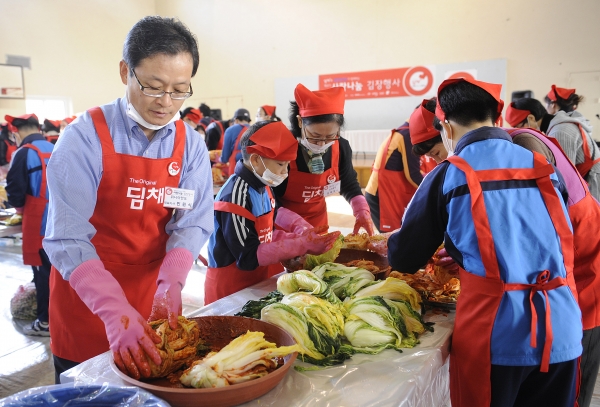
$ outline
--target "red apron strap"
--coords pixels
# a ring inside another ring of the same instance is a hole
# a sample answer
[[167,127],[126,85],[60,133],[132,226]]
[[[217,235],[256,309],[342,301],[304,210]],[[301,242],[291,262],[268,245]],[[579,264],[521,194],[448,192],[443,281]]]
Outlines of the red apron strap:
[[244,208],[239,205],[229,202],[225,202],[219,201],[214,203],[214,210],[219,211],[231,213],[243,217],[252,221],[256,223],[256,217],[251,212]]
[[229,175],[233,175],[235,170],[236,162],[236,155],[242,150],[238,147],[239,145],[242,137],[245,132],[248,128],[248,126],[246,126],[242,125],[242,127],[235,140],[231,155],[228,162],[229,164]]
[[173,149],[172,158],[179,160],[181,165],[183,164],[183,155],[185,150],[186,132],[184,122],[178,119],[175,123],[175,132],[174,145]]
[[385,147],[382,151],[382,155],[379,167],[375,168],[373,163],[372,170],[374,172],[379,172],[379,170],[384,168],[385,166],[388,150],[389,152],[389,147],[393,138],[394,134],[395,132],[396,134],[396,130],[392,130],[392,131],[386,142]]
[[500,275],[496,253],[493,239],[485,205],[483,193],[480,183],[475,172],[467,162],[463,158],[456,156],[452,156],[447,159],[459,169],[464,172],[471,195],[471,210],[482,261],[486,272],[486,278],[496,279],[500,279]]
[[336,174],[336,177],[339,181],[339,155],[340,157],[339,150],[340,152],[339,145],[339,141],[335,143],[334,143],[332,147],[331,170],[332,168],[335,174]]
[[31,150],[35,150],[41,162],[42,172],[42,177],[40,187],[40,198],[41,198],[47,201],[48,199],[46,195],[47,184],[46,175],[46,164],[45,159],[49,159],[51,155],[51,152],[45,153],[41,152],[37,147],[31,144],[27,144],[22,147],[33,149]]
[[114,144],[104,115],[102,109],[99,107],[95,107],[88,110],[93,122],[101,143],[103,156],[109,154],[115,154]]

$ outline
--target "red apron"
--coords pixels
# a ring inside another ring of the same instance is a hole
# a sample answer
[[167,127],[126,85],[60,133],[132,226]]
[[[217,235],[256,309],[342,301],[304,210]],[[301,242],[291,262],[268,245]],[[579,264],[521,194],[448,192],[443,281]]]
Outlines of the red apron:
[[16,143],[14,143],[8,140],[4,140],[5,143],[7,147],[5,158],[6,162],[9,163],[11,162],[13,153],[17,150],[18,147],[17,147]]
[[235,141],[233,148],[232,153],[229,159],[229,173],[230,175],[234,174],[235,170],[235,167],[237,162],[236,157],[240,152],[241,151],[240,146],[241,139],[243,135],[248,128],[248,126],[246,126],[242,125],[242,127]]
[[436,161],[433,159],[425,155],[422,155],[420,159],[420,170],[423,175],[425,175],[432,171],[437,165]]
[[[481,277],[461,269],[460,276],[462,288],[457,307],[455,324],[450,355],[450,390],[452,407],[489,407],[491,400],[491,357],[490,353],[492,331],[498,308],[505,292],[515,290],[530,290],[530,307],[532,314],[531,347],[536,347],[537,314],[533,302],[533,296],[537,293],[545,296],[547,310],[545,314],[546,339],[543,348],[541,367],[542,372],[548,372],[553,336],[550,311],[551,307],[547,291],[568,285],[577,299],[572,273],[573,267],[573,237],[561,208],[560,199],[554,189],[549,175],[553,173],[553,168],[539,153],[534,153],[534,168],[520,169],[502,169],[474,171],[465,160],[455,155],[447,159],[465,174],[471,197],[471,210],[479,248],[487,277]],[[506,283],[501,279],[493,238],[488,219],[481,185],[481,181],[498,181],[511,179],[535,180],[560,240],[567,278],[557,277],[549,280],[549,270],[540,271],[535,284]]]
[[339,145],[336,141],[331,148],[332,153],[331,162],[331,167],[320,174],[307,173],[298,171],[296,160],[303,160],[303,156],[299,153],[297,159],[290,162],[290,170],[288,174],[288,182],[285,194],[280,199],[281,205],[301,216],[314,227],[321,226],[328,226],[327,208],[325,198],[323,194],[323,188],[325,185],[340,181],[339,172]]
[[[586,134],[582,127],[580,123],[570,122],[573,124],[578,126],[582,140],[582,146],[584,157],[583,163],[579,164],[574,163],[577,169],[583,178],[585,178],[593,166],[599,162],[600,162],[600,158],[592,161],[591,155],[587,141]],[[549,128],[545,134],[549,134],[551,128]]]
[[224,134],[225,130],[221,122],[220,121],[216,121],[216,123],[220,130],[220,138],[216,149],[218,150],[222,150],[223,146],[224,138]]
[[[214,268],[209,267],[207,271],[205,283],[205,294],[204,303],[207,305],[215,301],[265,280],[270,277],[284,270],[280,263],[267,266],[260,266],[251,271],[238,270],[235,260],[232,264],[224,267]],[[270,188],[266,187],[272,204],[272,208],[270,212],[257,217],[249,211],[241,206],[230,202],[215,202],[214,207],[216,211],[228,212],[245,218],[254,223],[261,244],[271,242],[274,222],[274,200]]]
[[31,144],[27,144],[22,147],[32,149],[37,153],[41,163],[41,170],[42,174],[39,197],[35,197],[29,194],[26,195],[25,204],[23,211],[22,232],[22,237],[23,243],[22,247],[23,255],[23,263],[26,265],[37,266],[41,266],[42,262],[38,251],[43,248],[42,241],[44,237],[41,233],[41,227],[48,200],[46,193],[47,192],[46,169],[46,161],[51,157],[51,152],[43,153],[36,147]]
[[[389,146],[395,133],[403,129],[407,129],[407,127],[401,127],[392,131],[388,139],[382,154],[380,165],[378,169],[373,166],[372,171],[378,173],[378,191],[380,214],[380,223],[377,227],[381,233],[392,231],[400,228],[405,209],[415,193],[417,188],[408,181],[403,171],[393,171],[385,169]],[[405,150],[405,154],[410,153]],[[405,141],[399,140],[403,143]]]
[[563,162],[570,167],[566,169],[560,165],[557,158],[557,168],[566,176],[569,170],[576,174],[580,183],[585,192],[585,196],[568,207],[569,215],[573,230],[575,256],[573,274],[576,284],[579,305],[582,313],[583,330],[588,330],[600,326],[600,273],[600,231],[600,205],[590,193],[585,181],[565,154],[557,140],[534,131],[506,129],[513,136],[522,132],[532,134],[546,144],[551,143],[558,151],[553,151],[552,146],[548,146],[555,156],[561,154],[565,157]]
[[[172,157],[155,159],[116,153],[110,133],[101,109],[97,107],[89,110],[101,143],[103,171],[97,194],[97,202],[90,222],[97,231],[91,241],[105,267],[121,285],[129,303],[147,320],[150,314],[159,269],[166,253],[166,244],[169,236],[165,231],[165,226],[172,217],[173,209],[163,207],[165,187],[179,187],[180,171],[171,177],[168,169],[181,168],[185,144],[186,131],[182,121],[175,121],[176,130]],[[52,325],[51,348],[54,355],[76,362],[81,362],[108,350],[109,346],[103,322],[89,310],[69,284],[53,266],[50,280],[50,321]]]

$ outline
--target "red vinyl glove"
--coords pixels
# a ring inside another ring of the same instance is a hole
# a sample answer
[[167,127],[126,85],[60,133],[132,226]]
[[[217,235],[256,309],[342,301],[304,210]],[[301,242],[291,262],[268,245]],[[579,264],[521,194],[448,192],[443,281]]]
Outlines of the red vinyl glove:
[[69,283],[89,309],[103,321],[105,328],[110,348],[113,353],[114,360],[119,369],[134,378],[149,377],[151,372],[146,355],[158,366],[161,362],[161,358],[155,344],[161,343],[161,339],[134,308],[129,304],[121,287],[111,273],[106,270],[100,260],[89,260],[78,266],[70,276]]
[[317,227],[305,231],[302,235],[293,237],[284,238],[278,241],[267,243],[263,243],[258,246],[257,255],[258,261],[260,266],[264,266],[277,263],[286,260],[305,254],[314,254],[319,255],[331,249],[336,240],[341,235],[339,231],[334,232],[323,235],[319,234],[327,230],[327,226]]
[[152,321],[160,319],[168,319],[170,327],[175,330],[177,327],[178,316],[182,314],[182,305],[181,292],[193,263],[194,259],[191,253],[187,249],[179,248],[174,248],[167,253],[160,268],[157,281],[158,286],[154,298],[151,313],[148,321]]
[[459,266],[454,260],[450,257],[445,248],[441,248],[438,252],[435,257],[434,264],[436,266],[442,267],[448,270],[458,272]]
[[374,226],[371,218],[370,209],[366,200],[363,195],[358,195],[350,200],[350,206],[352,207],[353,213],[356,219],[353,234],[357,234],[362,226],[370,237],[374,234]]
[[291,232],[297,234],[302,234],[306,230],[314,228],[310,223],[305,220],[301,216],[290,210],[282,207],[277,210],[277,215],[275,220],[275,224],[279,227],[285,231]]

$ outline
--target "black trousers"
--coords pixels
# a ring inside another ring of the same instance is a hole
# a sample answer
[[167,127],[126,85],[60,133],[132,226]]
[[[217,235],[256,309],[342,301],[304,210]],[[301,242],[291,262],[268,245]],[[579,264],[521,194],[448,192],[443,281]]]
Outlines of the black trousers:
[[370,209],[371,217],[375,227],[376,227],[379,232],[380,222],[380,212],[379,197],[371,194],[365,191],[365,197]]
[[578,399],[579,407],[589,407],[594,390],[594,388],[600,365],[600,327],[596,327],[592,329],[583,331],[583,337],[582,341],[583,347],[583,352],[580,365],[581,377],[580,391]]
[[540,372],[540,366],[510,366],[492,365],[491,370],[492,400],[490,407],[535,407],[539,406],[566,407],[573,407],[576,399],[576,380],[578,372],[578,359],[565,362],[551,364],[547,373]]
[[53,354],[53,359],[55,370],[55,384],[60,384],[60,374],[76,366],[80,363],[58,357]]
[[40,248],[39,253],[41,258],[42,264],[41,266],[31,266],[33,271],[33,279],[36,289],[37,313],[37,319],[46,324],[49,320],[48,310],[49,304],[49,296],[50,292],[49,285],[49,281],[51,268],[51,264],[46,252]]

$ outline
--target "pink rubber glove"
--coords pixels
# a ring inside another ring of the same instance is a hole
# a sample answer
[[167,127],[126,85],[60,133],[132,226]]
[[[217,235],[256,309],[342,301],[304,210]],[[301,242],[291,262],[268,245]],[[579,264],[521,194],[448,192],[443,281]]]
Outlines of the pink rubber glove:
[[170,327],[177,330],[178,317],[182,312],[182,306],[181,291],[185,284],[186,279],[194,260],[193,256],[190,251],[182,248],[174,248],[167,253],[163,261],[159,271],[157,282],[158,287],[154,297],[151,313],[148,322],[160,319],[168,319]]
[[291,238],[287,238],[274,242],[260,244],[257,251],[257,257],[260,266],[265,266],[273,264],[305,254],[314,254],[319,255],[331,249],[336,240],[341,235],[339,231],[334,232],[323,235],[319,234],[328,229],[326,226],[306,230],[302,235]]
[[105,325],[106,332],[110,348],[113,353],[114,360],[119,369],[136,379],[150,376],[151,371],[146,355],[158,366],[161,362],[161,357],[155,345],[161,342],[161,338],[155,333],[138,312],[128,302],[124,292],[115,278],[104,267],[100,260],[89,260],[78,266],[71,275],[69,281],[71,286],[90,310],[102,320]]
[[275,220],[275,224],[279,227],[285,231],[291,232],[297,234],[302,234],[306,230],[314,228],[312,225],[299,215],[294,212],[282,207],[277,210],[277,215]]
[[370,209],[366,200],[363,195],[358,195],[350,200],[350,205],[353,211],[356,220],[353,232],[354,234],[358,234],[360,228],[363,227],[369,236],[372,236],[374,233],[374,226],[371,218]]
[[450,257],[445,248],[443,248],[437,252],[435,256],[434,263],[437,266],[445,268],[448,270],[458,272],[459,267],[457,263]]
[[286,239],[293,238],[297,237],[297,235],[293,233],[288,233],[284,231],[279,229],[274,229],[273,232],[272,238],[272,242],[275,242]]
[[16,214],[18,214],[22,215],[23,213],[24,207],[17,207],[19,208],[15,208]]

